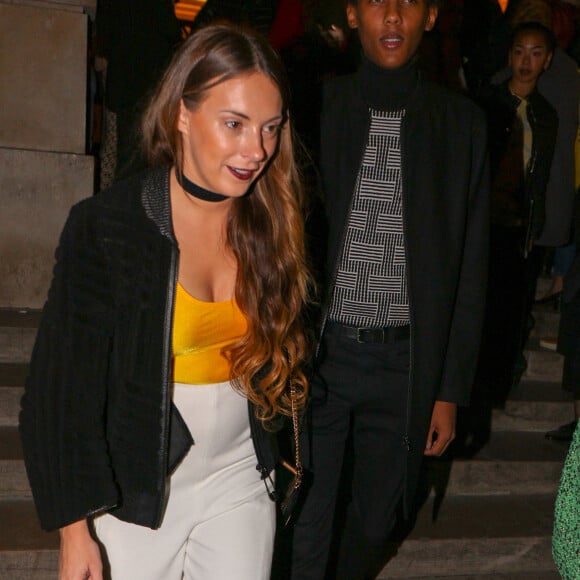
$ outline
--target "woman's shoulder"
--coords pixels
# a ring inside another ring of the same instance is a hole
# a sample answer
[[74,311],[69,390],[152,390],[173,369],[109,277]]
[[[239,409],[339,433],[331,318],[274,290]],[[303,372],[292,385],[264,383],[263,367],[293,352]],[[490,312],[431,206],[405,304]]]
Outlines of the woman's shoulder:
[[[152,226],[157,231],[167,220],[165,215],[169,210],[167,182],[168,170],[152,169],[118,182],[88,198],[83,199],[71,207],[63,232],[63,239],[74,239],[80,238],[86,241],[92,236],[95,240],[104,237],[115,237],[122,232],[137,231],[151,230]],[[151,204],[159,206],[151,210]]]
[[168,174],[166,169],[155,168],[144,171],[114,183],[90,197],[82,200],[73,206],[71,214],[85,215],[97,215],[111,212],[124,213],[142,213],[144,208],[144,200],[148,193],[162,198],[166,193],[165,181],[164,177]]

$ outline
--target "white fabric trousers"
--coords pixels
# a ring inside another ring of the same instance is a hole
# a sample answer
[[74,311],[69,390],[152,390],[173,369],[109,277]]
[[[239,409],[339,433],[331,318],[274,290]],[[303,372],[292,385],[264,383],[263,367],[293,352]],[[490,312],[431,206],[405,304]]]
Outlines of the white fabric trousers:
[[168,503],[161,528],[155,530],[121,521],[108,513],[94,518],[95,532],[105,548],[112,580],[267,580],[270,576],[275,528],[275,504],[269,499],[264,483],[256,469],[257,461],[250,433],[247,400],[236,392],[228,382],[209,385],[191,385],[175,384],[173,400],[190,429],[195,443],[171,477]]

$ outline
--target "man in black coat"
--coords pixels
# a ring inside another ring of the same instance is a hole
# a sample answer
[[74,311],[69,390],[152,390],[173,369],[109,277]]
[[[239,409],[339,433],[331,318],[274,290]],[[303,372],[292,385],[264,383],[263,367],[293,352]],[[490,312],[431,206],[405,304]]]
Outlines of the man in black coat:
[[358,72],[352,76],[337,78],[327,84],[323,102],[320,163],[328,220],[327,282],[311,403],[309,461],[313,479],[294,529],[292,572],[293,579],[324,579],[328,562],[339,481],[348,440],[353,451],[351,498],[341,539],[336,577],[353,580],[375,577],[381,565],[382,550],[401,503],[408,508],[414,494],[422,455],[441,455],[454,437],[456,407],[468,403],[475,368],[483,318],[487,253],[488,191],[484,116],[468,99],[421,79],[415,55],[424,31],[433,28],[437,14],[436,0],[349,0],[346,7],[350,27],[358,29],[364,55]]
[[180,21],[175,17],[173,2],[169,0],[99,0],[97,11],[97,51],[106,61],[105,106],[116,115],[116,156],[115,179],[117,181],[142,171],[147,165],[140,148],[141,133],[140,122],[144,107],[147,101],[182,39]]

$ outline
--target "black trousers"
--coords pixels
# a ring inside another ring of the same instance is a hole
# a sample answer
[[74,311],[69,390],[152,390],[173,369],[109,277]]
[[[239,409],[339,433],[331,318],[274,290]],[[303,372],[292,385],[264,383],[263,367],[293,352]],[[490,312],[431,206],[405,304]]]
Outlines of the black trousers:
[[[407,453],[404,443],[409,376],[409,339],[384,344],[360,344],[351,339],[333,335],[331,328],[326,337],[318,374],[312,386],[310,460],[313,479],[294,527],[291,576],[295,580],[321,580],[326,577],[357,580],[375,577],[381,562],[385,544],[396,518],[396,513],[404,488]],[[337,530],[340,540],[336,571],[327,572],[341,474],[348,437],[352,445],[351,499],[347,508],[344,526]]]
[[522,228],[497,226],[493,225],[490,234],[490,249],[489,272],[485,319],[479,363],[479,376],[492,386],[495,402],[504,402],[510,389],[523,369],[518,372],[524,346],[529,334],[529,319],[533,305],[536,281],[543,261],[544,249],[536,246],[528,257],[524,258],[522,250],[522,242],[525,233]]

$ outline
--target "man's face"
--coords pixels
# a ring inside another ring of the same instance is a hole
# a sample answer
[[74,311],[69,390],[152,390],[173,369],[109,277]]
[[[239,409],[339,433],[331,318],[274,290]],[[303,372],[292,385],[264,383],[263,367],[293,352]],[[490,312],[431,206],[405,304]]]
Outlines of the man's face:
[[366,56],[378,66],[389,69],[395,69],[408,62],[417,50],[424,32],[433,29],[437,15],[437,7],[427,5],[426,0],[357,0],[355,4],[347,3],[347,15],[349,26],[358,29],[360,40]]

